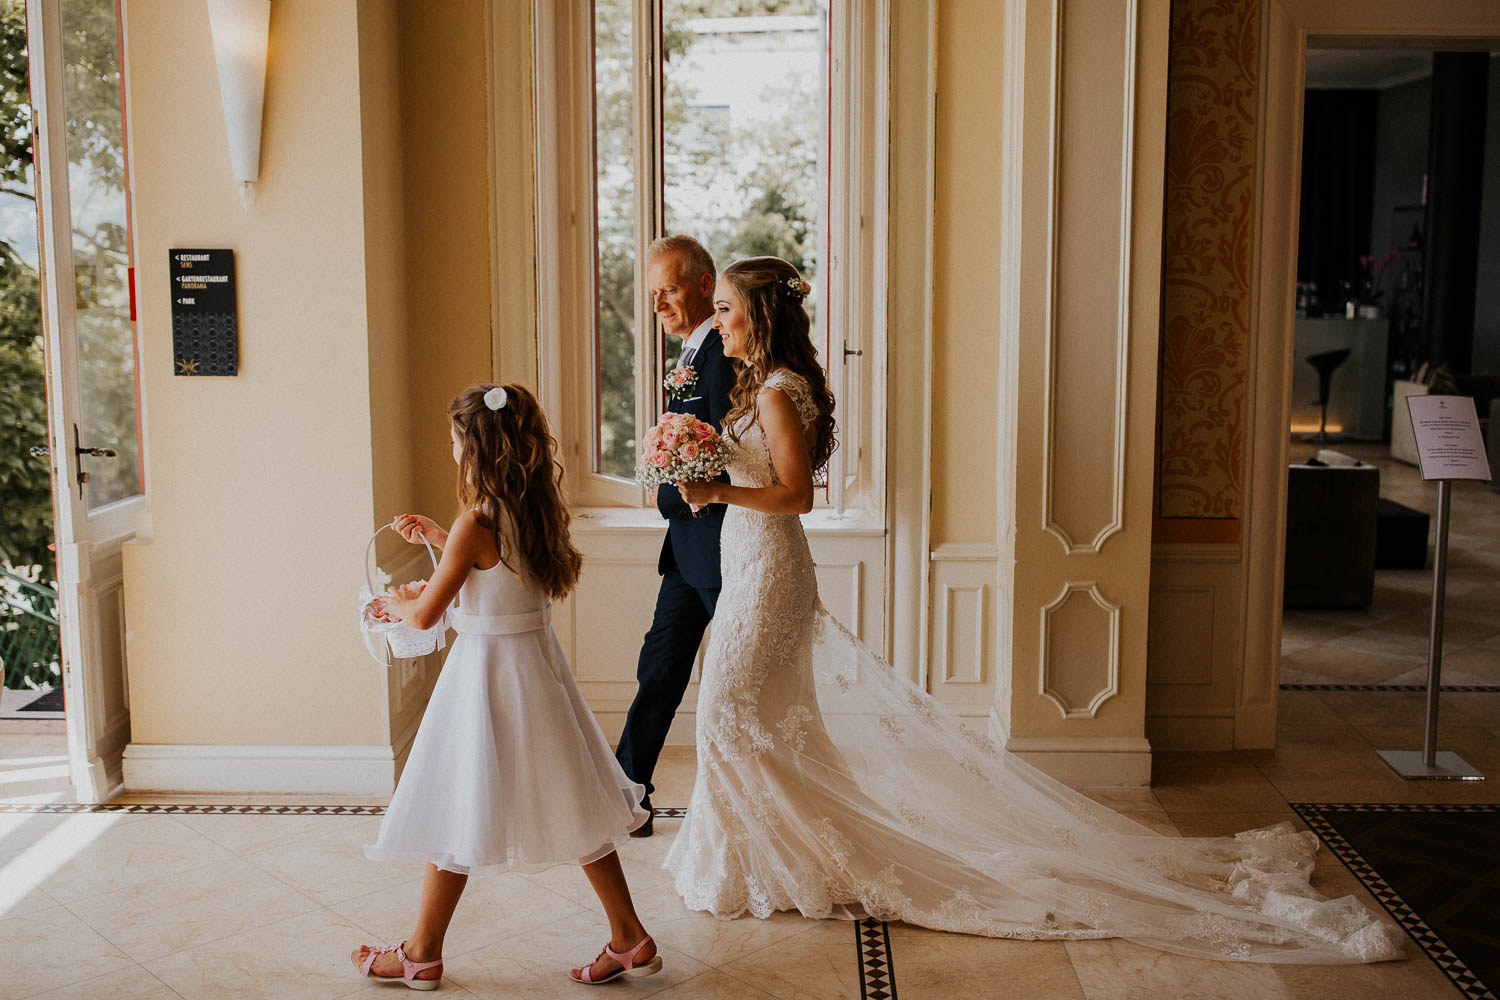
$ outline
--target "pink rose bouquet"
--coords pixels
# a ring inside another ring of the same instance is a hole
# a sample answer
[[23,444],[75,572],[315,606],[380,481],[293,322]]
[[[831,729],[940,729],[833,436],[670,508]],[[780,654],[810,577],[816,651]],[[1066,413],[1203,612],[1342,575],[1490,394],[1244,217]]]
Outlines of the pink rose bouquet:
[[678,400],[690,398],[699,380],[698,371],[694,368],[685,366],[672,369],[663,380],[663,387],[671,399]]
[[[667,413],[645,434],[640,462],[636,472],[636,480],[647,489],[653,489],[664,483],[692,482],[712,480],[725,469],[726,461],[720,436],[712,426],[687,413]],[[695,511],[695,516],[703,516],[706,510]]]

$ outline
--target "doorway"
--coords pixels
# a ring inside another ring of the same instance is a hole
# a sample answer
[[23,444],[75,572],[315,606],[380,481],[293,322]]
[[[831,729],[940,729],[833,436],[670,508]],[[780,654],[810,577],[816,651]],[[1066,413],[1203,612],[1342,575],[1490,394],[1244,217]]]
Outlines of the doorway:
[[[44,406],[9,446],[22,458],[31,507],[19,518],[30,548],[15,547],[22,565],[9,587],[20,599],[9,603],[11,617],[54,628],[54,645],[32,639],[16,661],[29,660],[33,683],[51,685],[53,727],[61,719],[67,781],[80,802],[102,801],[122,782],[121,754],[129,738],[129,694],[125,660],[122,550],[146,510],[132,286],[132,246],[122,41],[118,0],[3,0],[8,92],[6,151],[12,161],[31,160],[11,172],[32,178],[33,187],[5,200],[30,200],[33,298],[0,302],[5,315],[24,304],[34,310],[13,322],[36,321],[37,337],[19,355],[34,366],[39,338]],[[25,405],[37,412],[35,367]],[[5,235],[25,229],[25,215]],[[47,483],[46,503],[36,494]]]
[[[1281,684],[1302,689],[1419,689],[1424,685],[1432,574],[1429,556],[1437,486],[1421,481],[1405,399],[1430,391],[1473,396],[1483,421],[1500,381],[1500,286],[1476,278],[1500,266],[1500,59],[1484,51],[1311,47],[1307,50],[1289,453],[1290,457]],[[1500,566],[1500,496],[1481,483],[1458,483],[1448,570],[1444,684],[1500,689],[1500,595],[1489,586]]]
[[61,719],[62,681],[51,490],[47,460],[35,452],[47,446],[46,392],[39,277],[38,233],[28,72],[26,10],[23,0],[0,1],[0,141],[0,395],[11,432],[0,441],[0,665],[3,669],[3,687],[0,691],[0,719]]
[[1252,371],[1255,400],[1251,448],[1246,615],[1247,634],[1266,635],[1269,662],[1276,663],[1283,632],[1284,561],[1287,550],[1288,463],[1303,456],[1294,454],[1289,432],[1294,406],[1294,363],[1296,352],[1295,317],[1302,153],[1305,135],[1304,106],[1308,48],[1489,52],[1500,50],[1500,8],[1483,0],[1460,0],[1440,5],[1324,0],[1267,0],[1264,7],[1262,81],[1260,96],[1259,216],[1255,238],[1254,304],[1261,342]]

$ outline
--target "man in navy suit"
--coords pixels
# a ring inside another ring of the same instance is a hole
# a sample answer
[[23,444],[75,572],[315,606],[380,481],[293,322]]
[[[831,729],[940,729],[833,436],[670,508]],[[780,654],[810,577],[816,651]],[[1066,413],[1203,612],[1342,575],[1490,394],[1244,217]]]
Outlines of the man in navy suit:
[[[647,798],[641,804],[650,810],[651,778],[673,718],[685,692],[701,640],[714,611],[720,588],[720,536],[725,506],[711,505],[704,516],[695,518],[675,487],[667,483],[657,489],[656,504],[669,525],[657,566],[662,579],[651,628],[645,636],[638,663],[639,688],[618,743],[617,758],[628,777],[646,786]],[[719,332],[713,328],[713,295],[716,273],[712,255],[696,240],[685,235],[660,238],[648,248],[646,274],[653,307],[663,333],[684,339],[678,366],[695,368],[699,376],[691,398],[670,401],[668,411],[690,413],[718,429],[731,406],[730,393],[737,377],[731,360],[724,356]],[[650,836],[654,821],[649,818],[632,836]]]

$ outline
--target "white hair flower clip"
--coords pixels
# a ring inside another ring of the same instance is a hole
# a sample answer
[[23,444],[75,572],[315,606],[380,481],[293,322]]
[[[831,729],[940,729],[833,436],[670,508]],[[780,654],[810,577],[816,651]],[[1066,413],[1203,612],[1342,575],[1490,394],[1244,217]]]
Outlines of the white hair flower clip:
[[812,290],[812,286],[803,280],[798,275],[786,278],[784,284],[793,300],[799,302]]
[[505,407],[508,400],[508,394],[504,387],[497,386],[487,391],[484,395],[483,400],[487,407],[492,411],[497,411]]

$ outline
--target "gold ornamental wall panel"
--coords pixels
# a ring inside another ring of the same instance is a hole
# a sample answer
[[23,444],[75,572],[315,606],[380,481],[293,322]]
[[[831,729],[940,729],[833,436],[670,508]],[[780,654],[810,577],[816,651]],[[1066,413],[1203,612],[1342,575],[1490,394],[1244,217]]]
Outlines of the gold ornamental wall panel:
[[1172,523],[1174,519],[1226,519],[1212,540],[1235,541],[1242,510],[1255,182],[1259,15],[1259,0],[1173,0],[1172,9],[1164,234],[1157,540],[1184,540],[1193,526]]

